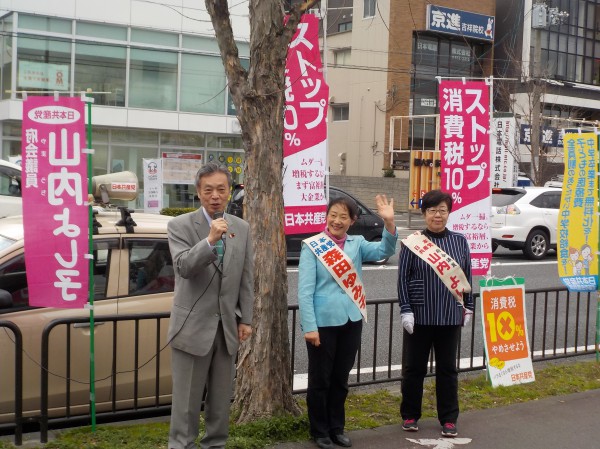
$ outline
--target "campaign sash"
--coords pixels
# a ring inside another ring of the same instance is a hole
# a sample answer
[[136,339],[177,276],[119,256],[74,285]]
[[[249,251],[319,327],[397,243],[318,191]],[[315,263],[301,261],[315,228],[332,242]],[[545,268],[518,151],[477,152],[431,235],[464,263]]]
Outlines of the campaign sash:
[[322,232],[303,241],[328,271],[334,279],[350,298],[358,308],[367,323],[366,296],[364,287],[356,269],[351,259],[332,239]]
[[401,240],[404,245],[428,264],[435,272],[450,291],[457,301],[464,307],[463,294],[471,292],[471,287],[466,277],[459,264],[451,257],[419,231],[418,231]]

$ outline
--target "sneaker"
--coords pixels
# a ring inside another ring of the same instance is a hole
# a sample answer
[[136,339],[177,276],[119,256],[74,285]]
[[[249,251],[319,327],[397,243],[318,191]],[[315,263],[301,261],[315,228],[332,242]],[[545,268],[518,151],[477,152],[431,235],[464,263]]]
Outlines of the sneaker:
[[443,423],[442,429],[442,433],[441,431],[442,436],[448,437],[452,438],[457,436],[458,435],[457,428],[455,423],[448,422],[444,424]]
[[416,419],[405,419],[402,425],[402,429],[406,431],[411,431],[415,432],[419,430],[418,426],[417,421]]

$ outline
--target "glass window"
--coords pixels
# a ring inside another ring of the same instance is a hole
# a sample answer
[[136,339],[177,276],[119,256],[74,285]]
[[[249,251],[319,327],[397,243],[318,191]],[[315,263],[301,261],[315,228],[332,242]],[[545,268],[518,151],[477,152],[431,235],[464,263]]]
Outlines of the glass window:
[[[131,171],[137,174],[143,173],[143,158],[158,158],[158,147],[141,147],[113,145],[111,148],[111,156],[109,162],[109,172]],[[110,202],[120,206],[126,206],[135,209],[143,209],[143,196],[144,182],[143,177],[138,176],[138,196],[135,200],[127,201],[115,200]]]
[[142,29],[138,29],[132,28],[131,33],[131,41],[155,45],[170,46],[175,47],[179,47],[179,36],[178,34],[155,31]]
[[338,26],[338,32],[341,32],[348,31],[352,30],[352,22],[345,22],[343,23],[339,23]]
[[12,56],[13,52],[12,45],[12,24],[13,16],[11,15],[6,17],[2,20],[1,27],[2,33],[0,33],[1,71],[0,75],[2,79],[0,85],[2,89],[2,93],[0,94],[0,98],[6,99],[11,97],[11,93],[6,91],[11,91],[12,73]]
[[129,107],[135,107],[148,109],[171,110],[176,110],[177,80],[177,54],[173,52],[131,49],[129,96]]
[[182,58],[181,83],[181,93],[180,110],[186,112],[221,114],[225,114],[226,79],[221,57],[184,54]]
[[76,27],[76,34],[84,36],[106,39],[127,41],[127,28],[118,26],[95,23],[77,22]]
[[[0,307],[0,314],[13,312],[30,308],[29,301],[27,279],[25,269],[25,259],[23,253],[11,259],[0,267],[0,284],[3,290],[7,290],[12,295],[12,303],[7,307]],[[111,249],[118,249],[118,239],[106,239],[99,241],[94,241],[94,250],[93,254],[94,266],[94,299],[99,300],[106,299],[106,295],[108,283]]]
[[129,129],[111,129],[111,143],[122,143],[143,144],[158,145],[158,133],[154,131],[149,131]]
[[92,176],[95,176],[107,174],[108,172],[107,163],[108,165],[108,144],[95,142],[93,141],[93,147],[95,151],[92,157]]
[[204,147],[204,134],[199,133],[195,133],[191,134],[187,133],[161,132],[160,135],[160,143],[162,147],[162,145],[191,147],[202,148]]
[[125,106],[126,53],[126,49],[122,47],[94,44],[86,44],[78,43],[76,47],[74,83],[76,92],[84,91],[89,88],[94,92],[110,92],[99,94],[92,94],[96,105]]
[[376,0],[364,0],[364,4],[363,17],[364,18],[374,17],[376,12]]
[[186,49],[198,50],[205,52],[213,52],[218,53],[219,51],[218,45],[216,39],[195,36],[183,35],[182,38],[182,47]]
[[7,137],[8,136],[21,138],[22,136],[22,130],[21,123],[19,122],[12,122],[4,121],[3,123],[3,127],[2,131],[3,137]]
[[[414,64],[418,66],[426,66],[435,67],[437,66],[438,52],[438,43],[437,39],[427,38],[428,37],[419,36],[416,41],[416,47],[414,53]],[[447,66],[447,60],[446,63]]]
[[20,14],[18,20],[18,28],[59,33],[72,34],[72,24],[71,20],[60,19],[40,16],[33,16],[24,14]]
[[207,137],[206,146],[209,148],[234,148],[239,149],[243,148],[243,142],[241,136],[226,136],[208,135]]
[[335,104],[337,105],[332,105],[333,118],[331,119],[334,121],[345,121],[349,120],[349,105],[347,104],[339,105]]
[[174,290],[175,276],[167,239],[156,240],[152,239],[137,240],[132,239],[126,241],[126,246],[129,251],[129,295],[136,295],[151,294],[163,292],[169,292]]
[[334,64],[337,65],[346,65],[350,64],[351,50],[352,49],[344,49],[340,50],[334,51]]
[[18,41],[18,76],[17,89],[30,91],[35,90],[45,91],[50,90],[66,91],[70,90],[70,80],[71,42],[21,37]]

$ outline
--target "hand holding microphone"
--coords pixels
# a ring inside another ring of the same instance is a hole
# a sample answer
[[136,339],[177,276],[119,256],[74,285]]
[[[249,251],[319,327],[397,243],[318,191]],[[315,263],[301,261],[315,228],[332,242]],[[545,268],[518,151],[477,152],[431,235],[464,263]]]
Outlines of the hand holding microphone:
[[214,246],[219,239],[225,239],[228,228],[228,225],[226,221],[223,217],[223,212],[215,212],[213,215],[213,220],[212,220],[208,237],[207,237],[210,244]]

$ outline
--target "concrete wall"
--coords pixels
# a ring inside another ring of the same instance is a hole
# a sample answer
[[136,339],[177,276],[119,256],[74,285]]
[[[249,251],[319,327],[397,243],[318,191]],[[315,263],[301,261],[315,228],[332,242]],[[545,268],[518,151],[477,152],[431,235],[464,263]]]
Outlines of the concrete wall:
[[375,197],[378,193],[383,194],[394,199],[394,207],[396,212],[403,212],[408,210],[408,192],[409,182],[408,178],[363,177],[359,176],[346,176],[330,175],[329,179],[332,186],[338,187],[346,191],[361,200],[367,206],[372,209],[376,209],[375,202]]

